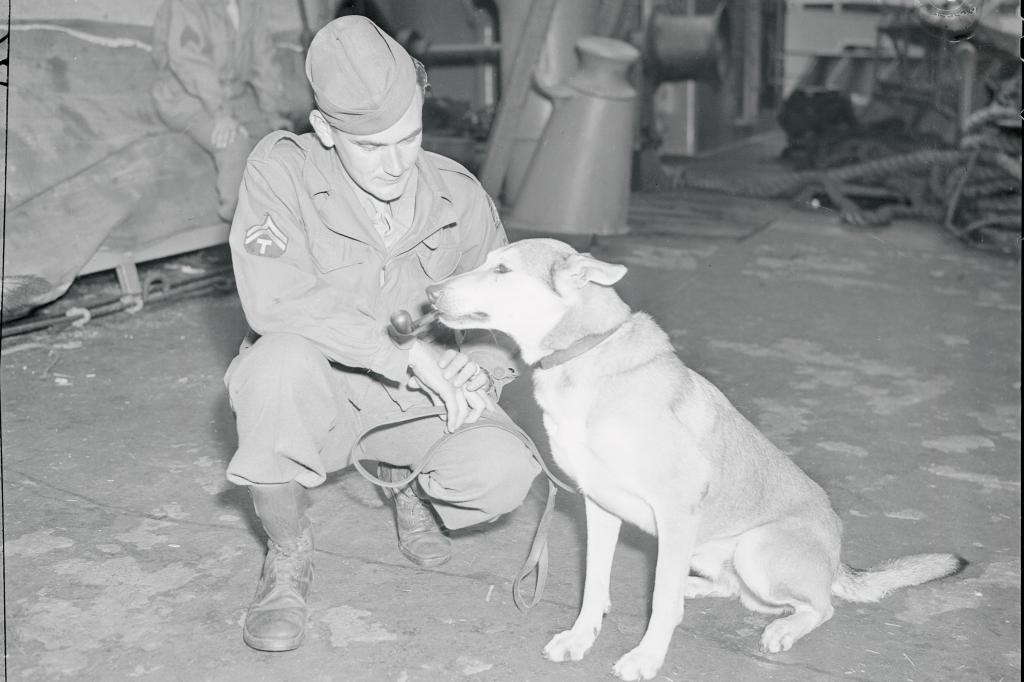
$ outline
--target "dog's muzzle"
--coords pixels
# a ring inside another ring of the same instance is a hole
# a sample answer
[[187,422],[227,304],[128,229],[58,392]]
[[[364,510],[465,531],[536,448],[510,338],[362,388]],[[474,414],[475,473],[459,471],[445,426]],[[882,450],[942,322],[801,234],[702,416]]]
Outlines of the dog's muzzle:
[[431,305],[436,305],[443,295],[444,289],[443,285],[438,285],[430,285],[426,287],[426,295],[428,300]]
[[437,316],[431,322],[437,319],[446,324],[479,322],[490,320],[490,315],[484,312],[473,312],[465,313],[448,310],[446,305],[447,289],[444,284],[429,285],[426,289],[427,299],[434,309],[428,315],[433,314]]

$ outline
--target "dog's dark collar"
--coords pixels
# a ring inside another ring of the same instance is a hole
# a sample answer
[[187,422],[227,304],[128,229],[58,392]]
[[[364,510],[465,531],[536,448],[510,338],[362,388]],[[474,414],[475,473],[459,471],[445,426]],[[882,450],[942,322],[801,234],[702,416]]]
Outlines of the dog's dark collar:
[[542,369],[550,369],[576,358],[597,346],[620,329],[621,324],[605,332],[584,336],[566,348],[557,350],[537,361],[536,365]]

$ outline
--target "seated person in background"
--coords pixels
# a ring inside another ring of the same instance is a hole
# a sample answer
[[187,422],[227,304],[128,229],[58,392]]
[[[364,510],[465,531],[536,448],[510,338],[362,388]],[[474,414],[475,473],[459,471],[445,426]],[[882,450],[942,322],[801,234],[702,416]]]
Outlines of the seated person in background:
[[230,223],[237,203],[238,187],[248,154],[259,139],[271,131],[289,126],[282,114],[283,82],[274,59],[275,49],[271,39],[266,16],[268,4],[257,0],[165,0],[154,20],[153,56],[159,70],[152,92],[158,114],[171,129],[187,133],[213,157],[217,173],[218,215]]
[[450,540],[441,528],[460,529],[489,522],[520,506],[540,468],[497,401],[499,387],[517,373],[514,359],[485,332],[460,344],[452,335],[398,345],[385,333],[390,313],[402,309],[418,314],[426,305],[426,287],[453,274],[478,267],[490,251],[508,242],[497,212],[479,182],[457,162],[421,149],[426,72],[401,46],[365,17],[347,16],[328,23],[311,41],[305,68],[315,96],[311,133],[296,135],[283,131],[269,134],[252,151],[244,173],[229,241],[239,296],[252,333],[224,377],[236,418],[239,445],[226,470],[229,482],[246,486],[269,541],[262,576],[243,625],[243,640],[256,650],[281,651],[298,648],[306,632],[307,600],[313,576],[313,538],[306,490],[323,484],[328,473],[348,466],[357,434],[415,408],[443,402],[448,414],[445,422],[434,416],[383,428],[365,437],[358,456],[381,461],[379,475],[390,481],[403,480],[433,447],[436,453],[411,484],[388,495],[395,510],[399,548],[409,560],[423,567],[438,566],[451,556]]

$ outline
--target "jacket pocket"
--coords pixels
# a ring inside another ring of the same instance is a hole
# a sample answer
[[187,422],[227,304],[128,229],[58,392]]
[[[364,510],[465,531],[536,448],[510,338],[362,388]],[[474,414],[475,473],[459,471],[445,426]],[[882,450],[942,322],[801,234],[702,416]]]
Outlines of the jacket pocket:
[[423,270],[431,280],[437,281],[450,276],[458,266],[462,255],[459,246],[455,230],[451,228],[442,228],[429,235],[415,247],[415,252]]
[[330,231],[320,227],[310,237],[310,252],[313,260],[321,272],[325,273],[367,262],[369,255],[369,246],[359,241]]

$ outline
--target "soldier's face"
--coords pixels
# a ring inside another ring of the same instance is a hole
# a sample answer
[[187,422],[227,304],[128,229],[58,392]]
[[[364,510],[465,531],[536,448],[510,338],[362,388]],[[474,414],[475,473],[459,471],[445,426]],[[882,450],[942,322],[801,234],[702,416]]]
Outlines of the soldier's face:
[[423,95],[418,91],[405,113],[395,124],[381,132],[370,135],[352,135],[336,130],[332,130],[336,150],[343,166],[355,183],[365,191],[379,200],[387,202],[397,199],[405,192],[421,148]]

